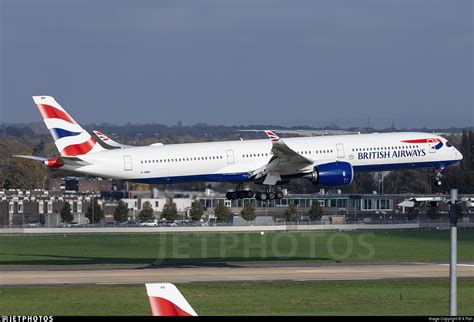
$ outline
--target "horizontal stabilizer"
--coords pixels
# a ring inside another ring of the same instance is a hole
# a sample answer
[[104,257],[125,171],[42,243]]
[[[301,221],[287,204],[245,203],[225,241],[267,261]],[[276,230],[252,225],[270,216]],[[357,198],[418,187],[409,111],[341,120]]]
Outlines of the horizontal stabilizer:
[[50,158],[36,156],[24,155],[13,155],[13,157],[28,159],[32,160],[41,161],[43,162],[48,160]]
[[13,157],[22,158],[36,161],[40,161],[42,162],[47,166],[51,168],[57,168],[61,167],[65,165],[78,166],[84,166],[92,164],[88,162],[81,159],[77,157],[65,157],[49,158],[36,156],[22,155],[13,155]]

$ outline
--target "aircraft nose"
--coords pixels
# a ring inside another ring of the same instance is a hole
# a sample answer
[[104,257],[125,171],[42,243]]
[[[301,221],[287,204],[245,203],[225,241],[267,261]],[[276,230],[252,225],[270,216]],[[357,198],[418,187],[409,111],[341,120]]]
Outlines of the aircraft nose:
[[463,155],[461,153],[458,149],[455,149],[455,155],[457,160],[461,160],[463,159]]

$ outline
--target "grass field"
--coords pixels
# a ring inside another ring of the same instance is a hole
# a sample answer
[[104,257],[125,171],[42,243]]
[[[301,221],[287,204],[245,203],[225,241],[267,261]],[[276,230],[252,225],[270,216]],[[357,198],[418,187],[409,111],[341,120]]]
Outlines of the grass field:
[[[248,283],[181,284],[177,286],[199,315],[444,315],[448,315],[448,280],[415,280],[340,281]],[[151,315],[144,285],[85,285],[83,286],[64,286],[24,288],[0,288],[0,314],[8,315]],[[474,279],[458,280],[458,315],[474,315]]]
[[[336,261],[340,262],[427,261],[449,261],[449,231],[415,231],[379,232],[338,232],[322,233],[317,232],[271,233],[203,233],[112,235],[91,235],[83,236],[71,235],[49,236],[0,236],[0,266],[51,265],[74,265],[95,264],[116,265],[131,264],[135,265],[166,264],[176,265],[185,264],[201,265],[250,262],[290,262],[295,264],[304,262],[327,263]],[[474,230],[459,230],[458,235],[458,259],[460,261],[474,261]]]

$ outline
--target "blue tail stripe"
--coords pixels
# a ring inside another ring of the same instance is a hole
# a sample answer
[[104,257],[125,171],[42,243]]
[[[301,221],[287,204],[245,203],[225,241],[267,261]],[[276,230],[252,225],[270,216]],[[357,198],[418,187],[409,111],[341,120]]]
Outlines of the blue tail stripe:
[[81,132],[72,132],[64,129],[58,128],[53,128],[49,130],[51,131],[50,132],[53,137],[55,141],[62,138],[71,136],[75,136],[81,134]]

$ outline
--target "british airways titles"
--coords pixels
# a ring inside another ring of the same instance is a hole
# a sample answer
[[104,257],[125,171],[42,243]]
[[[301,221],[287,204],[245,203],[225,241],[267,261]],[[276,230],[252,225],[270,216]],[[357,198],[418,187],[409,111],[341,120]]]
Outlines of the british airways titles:
[[405,150],[383,151],[379,151],[359,152],[358,154],[358,158],[359,160],[370,159],[380,159],[393,158],[416,157],[422,157],[426,155],[426,151],[423,149],[415,149],[411,150]]

